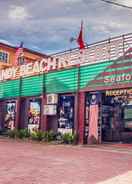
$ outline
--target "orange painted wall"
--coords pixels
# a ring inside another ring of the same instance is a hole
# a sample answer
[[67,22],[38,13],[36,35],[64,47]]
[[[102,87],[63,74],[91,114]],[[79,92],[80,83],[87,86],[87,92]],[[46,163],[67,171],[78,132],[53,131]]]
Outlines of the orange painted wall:
[[[17,50],[17,48],[15,47],[10,46],[2,43],[0,43],[0,51],[4,51],[8,53],[9,53],[9,58],[8,63],[3,63],[5,62],[0,61],[0,69],[3,69],[4,68],[13,66],[15,62],[15,54]],[[42,58],[47,57],[45,54],[42,54],[31,50],[26,48],[23,49],[24,53],[24,57],[27,63],[29,62],[33,62]]]

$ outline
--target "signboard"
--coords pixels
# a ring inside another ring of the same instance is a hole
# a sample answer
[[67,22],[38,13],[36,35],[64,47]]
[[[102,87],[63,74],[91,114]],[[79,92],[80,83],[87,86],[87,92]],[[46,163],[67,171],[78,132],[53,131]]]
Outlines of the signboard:
[[29,76],[40,74],[44,72],[47,72],[51,70],[55,70],[67,67],[68,66],[68,62],[67,61],[56,58],[54,58],[48,57],[50,58],[45,58],[40,61],[37,61],[33,63],[30,63],[18,66],[5,69],[1,70],[0,71],[0,81],[15,79],[17,78]]
[[58,102],[58,94],[48,94],[47,97],[47,104],[57,104]]
[[112,77],[111,76],[107,77],[104,79],[104,83],[112,83],[117,82],[128,81],[132,80],[132,74],[124,74],[123,72],[123,74],[116,76],[118,75],[116,75]]
[[117,96],[128,95],[132,94],[132,89],[120,89],[116,90],[110,90],[106,91],[106,96]]
[[[93,63],[95,63],[122,58],[125,54],[128,56],[132,56],[131,52],[132,52],[131,46],[132,44],[132,34],[128,34],[126,35],[120,36],[115,38],[111,38],[107,40],[100,42],[95,43],[87,46],[81,53],[79,49],[77,49],[69,50],[61,53],[53,54],[51,57],[45,58],[39,61],[35,61],[34,63],[27,63],[27,64],[15,67],[8,68],[6,69],[0,70],[0,81],[9,80],[18,78],[28,76],[39,74],[41,73],[68,67],[76,65],[89,65]],[[130,74],[123,74],[119,76],[112,78],[106,78],[104,83],[108,83],[114,81],[132,80],[132,75]]]
[[57,106],[55,105],[44,105],[44,115],[56,115],[57,113]]
[[88,47],[84,49],[83,52],[79,53],[81,52],[77,49],[68,51],[61,53],[55,54],[54,56],[59,58],[60,59],[66,60],[71,64],[89,65],[90,64],[100,62],[111,60],[116,60],[114,59],[120,58],[124,56],[124,51],[127,52],[131,48],[129,48],[127,43],[125,40],[129,41],[129,45],[131,45],[132,41],[131,37],[127,35],[124,35],[124,37],[120,36],[115,38],[111,38],[104,41],[99,42],[92,44],[86,46]]

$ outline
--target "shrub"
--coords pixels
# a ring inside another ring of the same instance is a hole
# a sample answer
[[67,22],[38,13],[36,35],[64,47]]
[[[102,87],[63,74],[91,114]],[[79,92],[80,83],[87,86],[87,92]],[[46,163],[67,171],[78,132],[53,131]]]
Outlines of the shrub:
[[37,140],[37,135],[36,131],[32,131],[34,132],[31,132],[30,136],[32,140]]
[[10,130],[8,131],[8,135],[10,138],[14,138],[18,137],[18,130],[16,129],[12,129],[14,130]]
[[18,132],[18,137],[21,139],[30,137],[30,133],[28,129],[20,129]]
[[37,136],[37,140],[40,141],[42,141],[44,137],[44,132],[42,131],[36,131]]
[[55,140],[61,142],[63,142],[63,137],[62,133],[58,132],[56,135]]
[[49,131],[44,132],[44,141],[51,142],[49,141],[53,141],[57,138],[56,137],[55,133],[51,130]]
[[42,131],[36,130],[38,131],[33,131],[31,134],[31,138],[34,140],[42,141],[43,140],[45,135],[43,131]]
[[67,144],[71,144],[76,143],[77,139],[77,134],[71,133],[64,133],[62,139],[63,137],[63,143]]

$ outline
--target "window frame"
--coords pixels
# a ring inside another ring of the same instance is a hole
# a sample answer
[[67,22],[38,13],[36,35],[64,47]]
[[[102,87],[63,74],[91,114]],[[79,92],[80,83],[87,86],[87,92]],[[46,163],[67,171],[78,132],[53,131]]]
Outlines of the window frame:
[[[0,58],[0,62],[1,62],[7,64],[9,63],[9,57],[10,55],[8,51],[0,50],[0,53],[5,54],[7,54],[7,60],[1,60]],[[7,62],[5,62],[5,61],[6,61]],[[3,61],[4,61],[4,62],[3,62]]]

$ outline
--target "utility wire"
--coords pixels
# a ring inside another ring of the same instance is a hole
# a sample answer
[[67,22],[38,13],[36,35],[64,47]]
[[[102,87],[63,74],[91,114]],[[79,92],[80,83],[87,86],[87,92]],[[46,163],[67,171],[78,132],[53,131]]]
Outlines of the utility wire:
[[99,0],[104,2],[107,3],[111,4],[125,8],[131,9],[132,11],[132,7],[125,5],[124,5],[120,3],[115,2],[107,0]]

